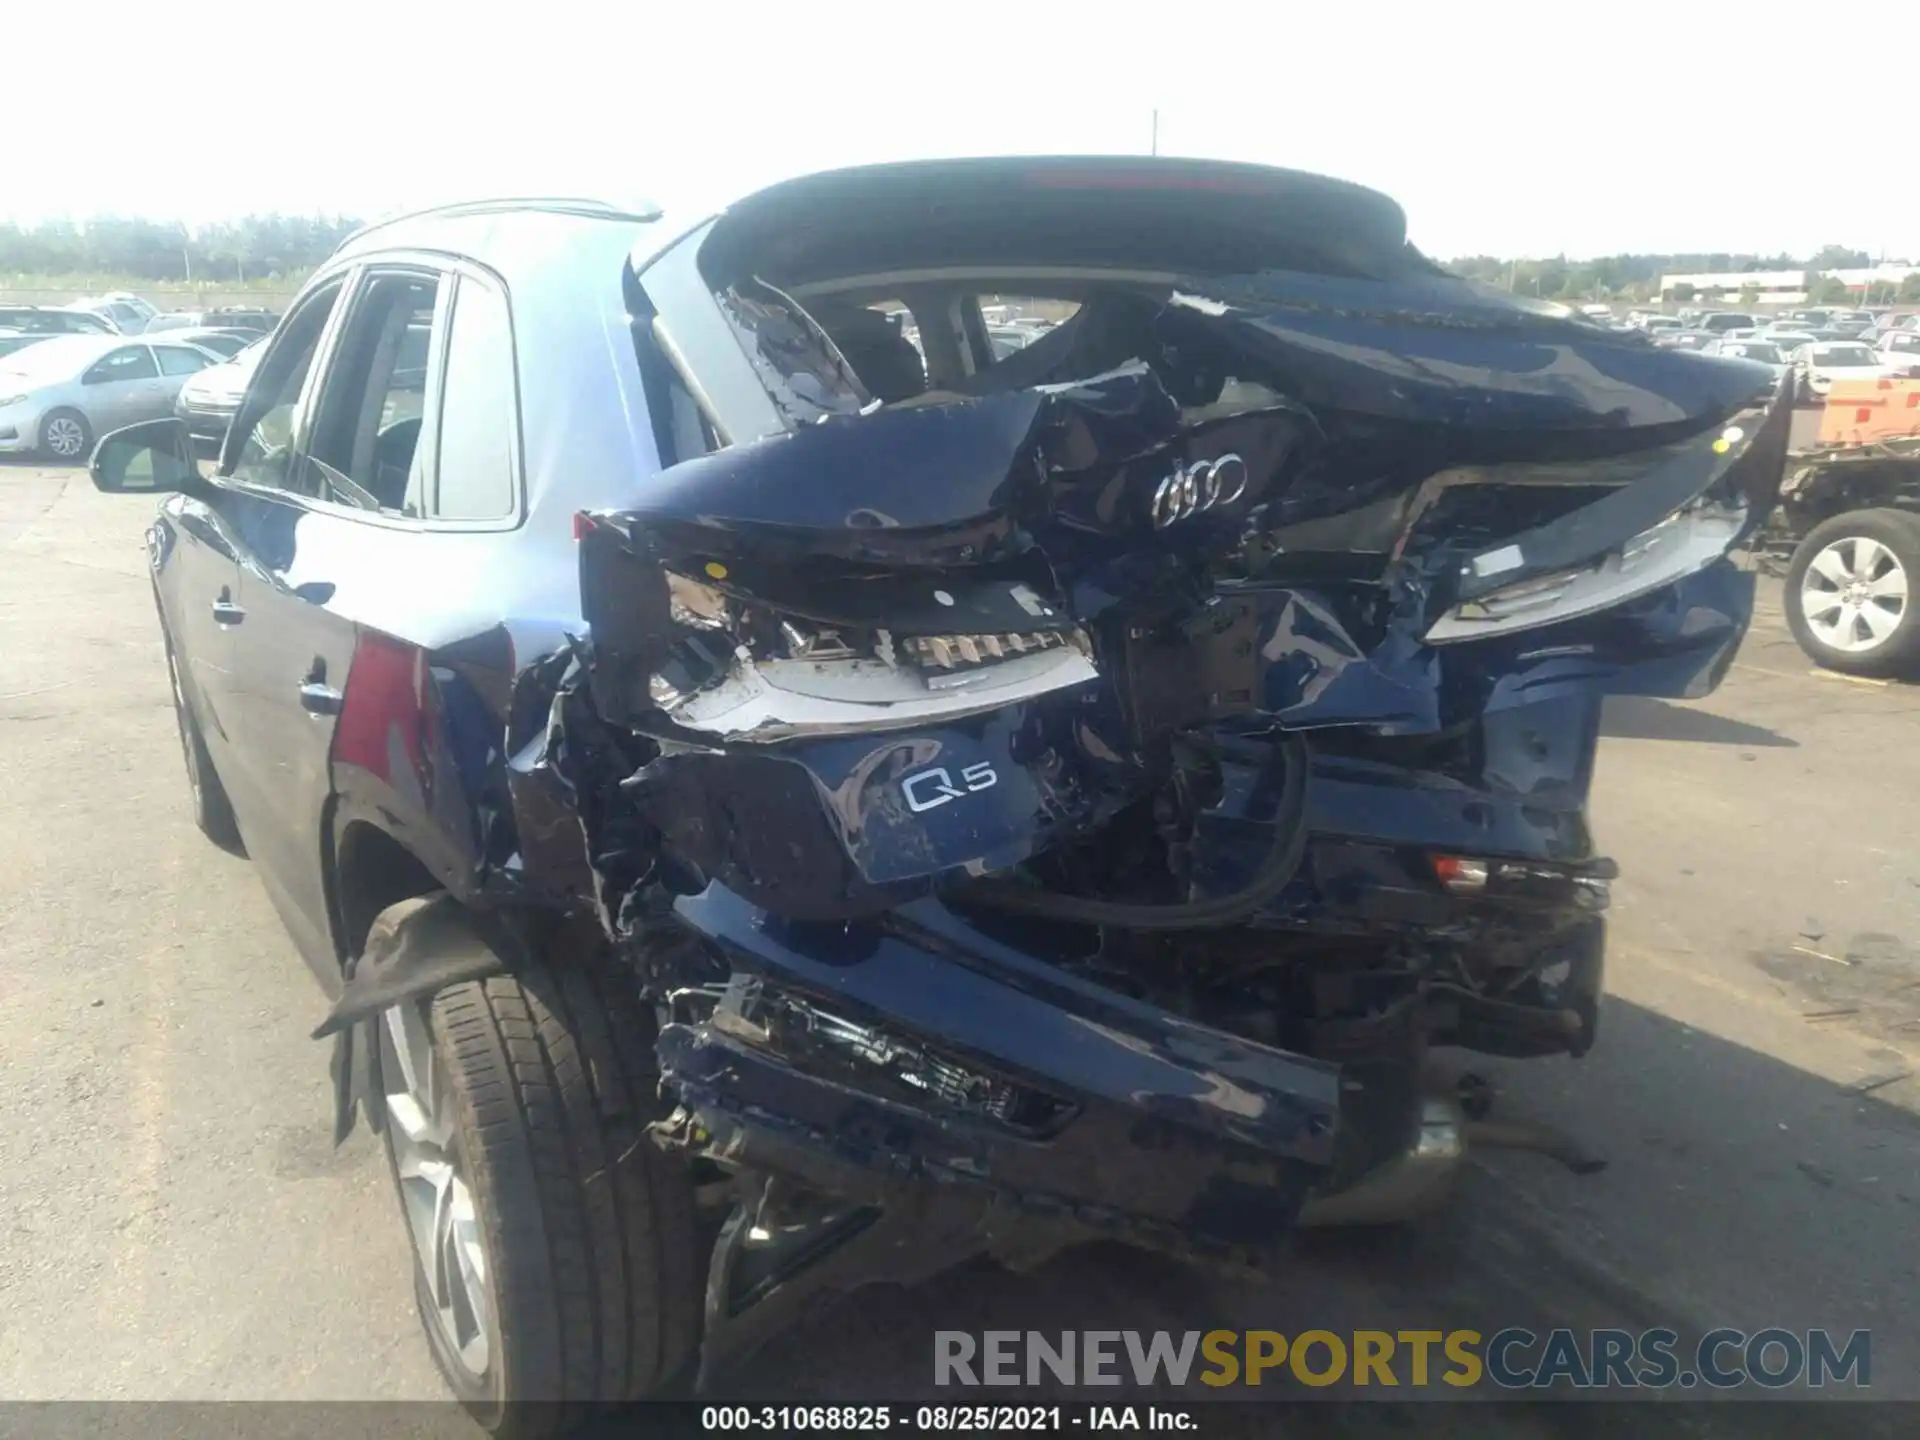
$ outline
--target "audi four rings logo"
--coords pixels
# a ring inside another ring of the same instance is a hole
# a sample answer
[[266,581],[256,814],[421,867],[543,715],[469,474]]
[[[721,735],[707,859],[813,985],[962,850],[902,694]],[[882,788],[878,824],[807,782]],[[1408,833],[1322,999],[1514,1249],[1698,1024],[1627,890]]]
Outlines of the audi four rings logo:
[[1159,483],[1153,495],[1151,513],[1155,528],[1164,528],[1199,513],[1230,505],[1242,497],[1247,487],[1248,473],[1244,459],[1236,453],[1229,453],[1212,460],[1205,460],[1179,467]]

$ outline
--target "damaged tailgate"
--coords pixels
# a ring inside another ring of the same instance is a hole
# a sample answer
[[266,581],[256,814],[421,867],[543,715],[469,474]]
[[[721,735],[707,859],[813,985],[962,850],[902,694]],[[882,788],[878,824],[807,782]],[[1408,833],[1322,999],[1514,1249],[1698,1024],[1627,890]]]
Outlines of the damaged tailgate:
[[[1357,187],[1251,167],[1120,161],[942,162],[815,178],[765,192],[650,258],[635,279],[636,330],[666,466],[640,506],[579,517],[581,592],[590,634],[515,707],[546,722],[514,740],[518,808],[577,809],[601,914],[675,1018],[660,1033],[661,1070],[706,1154],[885,1210],[910,1180],[963,1199],[982,1228],[1002,1205],[1188,1249],[1270,1244],[1311,1194],[1368,1169],[1419,1130],[1411,1071],[1342,1065],[1185,1017],[1126,965],[1139,951],[1127,923],[1088,925],[1112,984],[1064,969],[1062,931],[974,905],[1059,878],[1045,863],[1072,849],[1091,870],[1166,861],[1125,914],[1160,905],[1218,936],[1222,875],[1285,884],[1306,845],[1289,838],[1354,796],[1404,817],[1479,804],[1450,778],[1353,757],[1376,740],[1480,735],[1496,716],[1532,706],[1589,744],[1602,694],[1704,694],[1724,675],[1751,615],[1752,579],[1738,557],[1777,494],[1791,408],[1767,368],[1666,350],[1446,276],[1407,245],[1397,206]],[[899,291],[916,303],[924,371],[884,399],[863,371],[845,308]],[[1055,293],[1077,306],[1072,318],[1004,360],[967,349],[984,293]],[[1549,828],[1572,834],[1562,880],[1587,864],[1582,763]],[[1188,819],[1232,800],[1235,854],[1215,865]],[[1418,1026],[1396,1010],[1371,1030],[1417,1054]]]

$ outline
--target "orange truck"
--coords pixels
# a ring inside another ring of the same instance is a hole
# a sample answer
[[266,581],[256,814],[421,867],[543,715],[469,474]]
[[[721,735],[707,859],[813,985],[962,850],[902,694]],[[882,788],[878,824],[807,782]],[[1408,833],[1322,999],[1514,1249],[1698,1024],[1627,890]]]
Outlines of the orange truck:
[[1920,435],[1920,378],[1897,379],[1881,378],[1868,380],[1833,381],[1822,414],[1818,442],[1820,447],[1849,447]]

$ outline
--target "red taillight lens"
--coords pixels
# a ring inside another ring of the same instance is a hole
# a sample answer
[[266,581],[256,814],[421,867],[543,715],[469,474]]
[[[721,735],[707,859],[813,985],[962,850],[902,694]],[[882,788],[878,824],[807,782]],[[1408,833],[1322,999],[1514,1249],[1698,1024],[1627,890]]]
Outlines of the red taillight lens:
[[1485,860],[1457,856],[1435,855],[1432,859],[1433,868],[1437,879],[1450,890],[1457,892],[1468,892],[1484,890],[1489,880],[1489,866]]

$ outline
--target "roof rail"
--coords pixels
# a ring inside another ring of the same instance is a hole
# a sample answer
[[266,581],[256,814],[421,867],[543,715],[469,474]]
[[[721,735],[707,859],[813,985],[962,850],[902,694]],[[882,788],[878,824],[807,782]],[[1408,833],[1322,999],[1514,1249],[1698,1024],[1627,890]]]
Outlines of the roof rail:
[[658,205],[647,200],[625,205],[582,197],[547,197],[506,197],[455,202],[426,207],[377,220],[364,225],[341,240],[334,253],[374,231],[406,221],[431,216],[459,216],[527,210],[645,223],[660,219],[664,212]]

